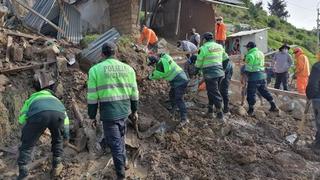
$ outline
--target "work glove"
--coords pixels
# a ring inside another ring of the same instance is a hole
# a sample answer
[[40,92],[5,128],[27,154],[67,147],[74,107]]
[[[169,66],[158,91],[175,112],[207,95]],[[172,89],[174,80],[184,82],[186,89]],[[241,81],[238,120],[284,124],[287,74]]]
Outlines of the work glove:
[[133,121],[134,124],[138,119],[138,113],[136,112],[134,112],[130,114],[129,117],[130,120]]

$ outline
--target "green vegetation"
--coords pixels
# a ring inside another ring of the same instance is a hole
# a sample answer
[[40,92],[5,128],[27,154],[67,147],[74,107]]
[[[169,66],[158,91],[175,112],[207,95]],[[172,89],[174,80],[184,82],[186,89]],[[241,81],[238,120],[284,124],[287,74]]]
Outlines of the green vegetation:
[[218,6],[218,10],[217,14],[223,16],[225,22],[235,25],[242,24],[248,24],[254,29],[270,27],[270,29],[268,32],[268,44],[269,48],[273,49],[277,49],[285,42],[291,45],[296,45],[304,50],[305,54],[309,57],[311,65],[316,61],[315,53],[317,49],[317,37],[315,32],[302,29],[298,29],[291,24],[274,16],[269,16],[266,11],[262,10],[261,4],[255,5],[248,0],[244,0],[244,1],[249,9],[247,10],[225,6],[224,5]]
[[89,34],[87,35],[81,40],[80,45],[82,48],[86,48],[90,43],[97,39],[100,35],[98,34]]

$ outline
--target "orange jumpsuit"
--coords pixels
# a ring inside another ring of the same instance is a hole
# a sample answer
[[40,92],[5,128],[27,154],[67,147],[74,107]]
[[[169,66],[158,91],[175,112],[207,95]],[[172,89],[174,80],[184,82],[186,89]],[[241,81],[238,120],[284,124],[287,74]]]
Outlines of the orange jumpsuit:
[[308,83],[308,78],[310,74],[309,60],[308,60],[307,56],[304,55],[302,50],[301,49],[295,54],[296,64],[296,71],[297,85],[297,89],[299,93],[304,94],[306,93],[306,87]]
[[140,43],[144,43],[142,42],[145,41],[147,42],[147,45],[153,45],[157,43],[158,39],[158,38],[153,30],[149,28],[145,27],[144,27],[141,34],[139,41]]
[[216,23],[215,30],[215,40],[218,41],[225,41],[227,38],[226,33],[227,35],[227,29],[225,24],[223,23]]

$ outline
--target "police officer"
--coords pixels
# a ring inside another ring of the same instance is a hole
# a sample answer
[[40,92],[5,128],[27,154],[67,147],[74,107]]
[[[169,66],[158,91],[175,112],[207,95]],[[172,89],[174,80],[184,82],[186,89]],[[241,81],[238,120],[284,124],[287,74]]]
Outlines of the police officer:
[[27,165],[31,158],[31,155],[33,148],[41,135],[47,128],[50,130],[52,141],[51,140],[52,145],[51,150],[53,154],[52,167],[52,176],[59,176],[63,168],[62,162],[63,146],[63,137],[65,138],[65,142],[68,142],[69,136],[69,120],[64,106],[59,99],[53,94],[54,84],[47,87],[41,88],[39,81],[34,80],[34,87],[37,92],[33,93],[25,102],[21,110],[19,121],[20,124],[25,124],[22,130],[22,135],[21,139],[22,143],[19,149],[19,156],[17,162],[19,166],[19,173],[18,180],[26,179],[28,175],[28,170]]
[[210,31],[202,35],[203,44],[200,48],[198,53],[196,62],[195,66],[196,66],[198,72],[202,71],[205,80],[208,98],[209,100],[208,110],[207,114],[209,118],[213,118],[213,105],[215,105],[217,116],[216,116],[220,122],[223,122],[224,120],[222,109],[222,97],[220,93],[220,84],[223,78],[225,73],[223,69],[223,65],[222,65],[224,49],[222,45],[218,44],[213,41],[213,35]]
[[263,52],[262,52],[257,48],[255,43],[253,42],[249,42],[246,46],[246,47],[248,51],[246,55],[245,56],[245,61],[246,63],[245,70],[247,73],[248,80],[247,93],[247,99],[249,106],[248,114],[251,115],[254,113],[254,106],[256,102],[256,93],[257,89],[258,91],[261,95],[263,97],[270,103],[271,107],[268,111],[274,112],[278,112],[279,110],[273,100],[272,96],[267,89],[266,82],[266,78],[265,69],[264,64],[265,66],[265,58]]
[[223,68],[225,72],[225,75],[221,82],[220,88],[220,92],[222,96],[223,100],[223,106],[224,104],[223,111],[224,113],[228,113],[229,111],[229,89],[230,83],[233,73],[233,65],[230,59],[229,58],[228,54],[225,51],[223,54]]
[[180,66],[174,61],[170,55],[166,54],[159,54],[161,55],[152,56],[148,57],[149,63],[149,65],[155,65],[155,68],[151,75],[150,73],[149,79],[154,80],[164,79],[170,82],[170,84],[171,88],[169,94],[171,105],[172,107],[171,112],[173,115],[176,109],[176,106],[178,106],[180,113],[180,118],[181,120],[180,125],[181,127],[188,123],[187,112],[185,103],[183,99],[189,81],[186,74]]
[[96,115],[99,106],[100,118],[103,124],[105,139],[111,150],[118,180],[119,179],[125,179],[125,164],[126,160],[125,141],[124,141],[126,129],[126,121],[129,115],[130,115],[133,120],[138,118],[137,110],[138,106],[138,89],[135,72],[132,67],[117,60],[115,56],[117,48],[115,44],[111,42],[106,42],[102,48],[102,55],[105,59],[105,60],[91,67],[89,71],[87,101],[88,99],[88,115],[92,120],[92,125],[96,127]]

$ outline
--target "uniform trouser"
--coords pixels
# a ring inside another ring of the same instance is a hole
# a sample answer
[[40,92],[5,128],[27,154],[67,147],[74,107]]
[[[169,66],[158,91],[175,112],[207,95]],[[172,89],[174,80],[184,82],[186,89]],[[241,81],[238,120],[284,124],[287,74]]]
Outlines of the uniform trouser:
[[209,104],[208,108],[209,112],[213,111],[213,105],[215,105],[215,107],[217,110],[221,110],[222,104],[222,97],[219,90],[220,90],[220,85],[223,78],[224,77],[219,77],[215,78],[205,79],[206,86],[208,98],[209,100]]
[[316,143],[319,144],[320,144],[320,98],[318,99],[312,99],[312,103],[315,117],[315,121],[317,130],[316,137]]
[[283,87],[283,91],[284,90],[288,91],[288,76],[289,76],[288,72],[283,72],[285,73],[276,73],[276,80],[274,88],[276,89],[280,89],[281,83]]
[[254,107],[254,106],[256,102],[256,92],[258,89],[258,91],[261,95],[263,97],[269,102],[272,102],[273,100],[273,98],[269,91],[267,90],[266,81],[265,79],[261,80],[253,81],[248,81],[247,94],[247,99],[249,106],[250,107]]
[[113,121],[109,121],[107,120],[103,121],[103,126],[106,143],[107,143],[111,150],[111,151],[116,172],[118,177],[124,177],[125,175],[125,168],[126,156],[125,143],[126,123],[126,118],[122,119],[121,119]]
[[171,87],[169,94],[171,104],[172,108],[171,110],[173,114],[174,113],[177,106],[179,109],[181,121],[182,120],[187,118],[187,111],[185,103],[183,97],[186,91],[188,84],[188,82],[185,83],[177,87]]
[[32,116],[28,119],[25,125],[22,130],[22,135],[21,139],[22,143],[19,149],[20,151],[18,159],[18,166],[26,165],[31,159],[31,155],[33,148],[41,135],[47,127],[50,131],[52,140],[51,143],[52,145],[51,150],[53,154],[54,159],[62,156],[63,152],[63,131],[65,114],[61,112],[55,111],[43,111]]
[[306,93],[306,89],[308,82],[308,77],[303,77],[297,76],[297,89],[300,94],[304,94]]
[[233,71],[232,67],[230,70],[225,73],[225,77],[222,80],[220,86],[220,92],[223,99],[224,108],[227,108],[229,104],[229,90],[230,82],[232,77]]

